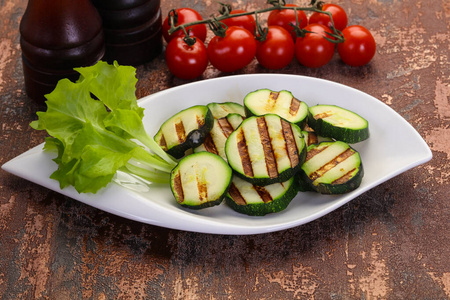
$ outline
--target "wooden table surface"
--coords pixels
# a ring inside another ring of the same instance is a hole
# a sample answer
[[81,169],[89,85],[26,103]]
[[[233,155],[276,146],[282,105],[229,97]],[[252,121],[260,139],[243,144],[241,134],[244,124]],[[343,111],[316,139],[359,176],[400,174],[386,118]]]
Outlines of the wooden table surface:
[[[450,133],[450,73],[449,56],[450,6],[448,0],[426,1],[345,0],[338,3],[349,13],[349,23],[363,25],[371,30],[377,43],[377,54],[369,65],[357,69],[344,65],[336,55],[328,65],[319,69],[307,69],[294,61],[287,67],[274,73],[298,74],[331,80],[366,92],[393,108],[419,132],[433,152],[433,159],[382,184],[320,219],[292,229],[266,234],[241,236],[203,234],[166,229],[129,220],[93,208],[0,170],[0,299],[11,299],[450,299],[449,179]],[[28,124],[36,118],[37,105],[25,95],[18,27],[26,6],[27,0],[5,0],[0,2],[0,165],[43,141],[45,133],[32,130]],[[170,76],[162,55],[151,62],[137,68],[139,98],[187,82]],[[214,1],[162,0],[163,15],[173,8],[184,6],[196,8],[204,17],[214,13],[218,7]],[[233,2],[233,7],[251,10],[264,6],[264,1],[245,0]],[[253,73],[271,73],[254,63],[234,74]],[[231,75],[221,73],[209,66],[201,80]],[[304,6],[309,3],[304,1],[296,3]]]

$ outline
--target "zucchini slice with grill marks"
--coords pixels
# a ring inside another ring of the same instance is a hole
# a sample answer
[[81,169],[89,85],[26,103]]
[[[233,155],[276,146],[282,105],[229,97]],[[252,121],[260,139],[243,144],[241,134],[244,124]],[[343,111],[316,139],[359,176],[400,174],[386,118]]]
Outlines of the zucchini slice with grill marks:
[[309,108],[308,124],[318,135],[328,137],[351,144],[366,140],[369,136],[369,126],[367,120],[353,112],[335,105],[317,105]]
[[263,116],[255,116],[245,119],[237,129],[231,133],[226,142],[225,147],[225,151],[228,162],[237,175],[253,184],[261,186],[267,185],[278,182],[284,182],[294,175],[300,168],[306,156],[306,149],[305,142],[300,129],[297,125],[293,124],[274,114],[267,114]]
[[308,105],[304,102],[299,100],[293,96],[291,92],[284,90],[278,92],[267,89],[260,89],[246,95],[244,99],[244,105],[246,113],[246,116],[258,116],[270,113],[276,114],[288,121],[297,125],[302,129],[306,122],[308,115]]
[[296,182],[293,177],[282,183],[276,183],[265,186],[256,186],[234,175],[231,185],[225,198],[225,202],[235,211],[252,216],[262,216],[271,213],[279,212],[287,208],[292,199],[297,195],[298,191],[296,186]]
[[208,107],[204,105],[196,105],[181,111],[171,117],[163,123],[154,138],[158,145],[169,154],[178,159],[184,156],[187,150],[198,146],[203,143],[207,134],[212,128],[214,121],[212,114]]
[[174,196],[178,203],[183,206],[194,209],[200,209],[213,206],[218,205],[222,202],[229,188],[232,178],[232,171],[228,164],[219,156],[208,152],[201,152],[188,155],[181,159],[177,165],[172,171],[170,181],[171,189]]
[[218,119],[214,119],[214,123],[213,127],[206,137],[204,143],[194,149],[194,152],[207,151],[218,155],[227,160],[225,152],[225,144],[227,139],[232,132],[241,124],[244,119],[240,114],[235,113],[231,113],[225,117]]
[[208,107],[211,111],[214,118],[219,119],[225,117],[229,114],[235,113],[240,115],[245,118],[245,110],[243,105],[238,103],[232,102],[224,102],[220,103],[216,102],[212,102],[212,103],[207,104]]
[[312,189],[317,192],[324,194],[342,194],[354,190],[360,186],[364,174],[363,167],[359,153],[344,142],[340,141],[335,141],[331,142],[322,142],[318,144],[314,144],[308,147],[306,159],[298,175],[301,180],[305,183]]

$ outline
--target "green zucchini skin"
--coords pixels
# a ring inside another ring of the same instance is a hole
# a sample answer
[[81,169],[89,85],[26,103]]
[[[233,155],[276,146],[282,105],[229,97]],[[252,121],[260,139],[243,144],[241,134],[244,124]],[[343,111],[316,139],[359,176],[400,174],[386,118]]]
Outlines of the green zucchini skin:
[[[163,123],[153,139],[169,154],[178,159],[182,158],[187,150],[194,148],[202,144],[213,126],[214,118],[208,107],[204,105],[196,105],[183,110],[174,115]],[[176,138],[176,142],[174,142],[169,145],[165,142],[170,134],[181,135]],[[182,119],[188,120],[188,128],[184,127]],[[182,133],[178,133],[178,127],[183,127]]]
[[293,177],[282,183],[276,183],[263,187],[254,185],[235,176],[234,175],[231,186],[225,198],[225,201],[227,205],[237,212],[251,216],[263,216],[272,213],[276,213],[285,210],[298,192],[296,182]]
[[[235,175],[249,182],[258,186],[263,186],[286,181],[297,173],[300,169],[306,157],[306,145],[301,130],[298,126],[283,119],[277,115],[273,114],[267,114],[262,116],[255,116],[245,119],[241,124],[228,138],[225,145],[225,151],[228,163],[234,171]],[[267,130],[261,130],[265,125]]]
[[[338,106],[332,105],[317,105],[309,108],[308,117],[308,124],[314,131],[317,135],[330,138],[352,144],[363,141],[369,138],[369,124],[364,118],[353,112]],[[340,117],[339,114],[346,114],[346,124],[340,125],[334,124],[327,120],[326,116],[331,114]],[[318,111],[323,111],[328,110],[326,114],[319,114]],[[352,128],[353,123],[359,123],[362,124]]]
[[[344,194],[357,189],[360,185],[364,176],[364,171],[362,162],[359,153],[349,145],[341,141],[334,141],[332,142],[322,142],[318,144],[313,144],[308,147],[308,151],[307,158],[297,176],[297,179],[300,191],[314,191],[323,194]],[[334,146],[332,145],[339,145],[343,150],[331,156],[334,158],[331,160],[325,160],[317,167],[313,170],[309,169],[308,161],[314,155],[310,155],[314,149],[319,149],[322,147]],[[327,164],[332,165],[336,170],[340,168],[342,172],[339,176],[346,178],[344,172],[353,173],[345,180],[340,180],[338,184],[334,182],[339,178],[333,178],[329,180],[332,182],[320,182],[323,175],[313,179],[311,175],[315,171]],[[334,162],[332,161],[344,152],[349,153],[348,157],[353,156],[353,164],[349,164],[345,172],[341,162]]]
[[177,165],[171,172],[170,183],[171,190],[178,204],[184,207],[197,210],[218,205],[222,202],[226,195],[230,186],[233,175],[232,171],[228,164],[218,155],[208,152],[201,152],[188,155],[182,158]]
[[296,182],[298,189],[299,192],[316,192],[316,190],[312,187],[310,183],[304,182],[306,181],[302,179],[304,178],[299,174],[303,173],[301,169],[294,177],[294,179]]
[[245,112],[247,117],[255,116],[259,116],[267,114],[276,114],[288,121],[295,124],[301,128],[303,128],[307,121],[308,115],[308,105],[304,102],[297,99],[293,96],[291,92],[284,90],[278,92],[268,89],[260,89],[247,94],[244,100],[244,104]]

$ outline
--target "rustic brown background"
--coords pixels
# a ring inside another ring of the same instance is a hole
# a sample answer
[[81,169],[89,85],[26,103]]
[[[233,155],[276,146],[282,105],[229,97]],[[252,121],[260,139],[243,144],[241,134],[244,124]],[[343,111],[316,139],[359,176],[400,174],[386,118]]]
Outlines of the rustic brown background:
[[[307,69],[293,62],[279,73],[298,74],[327,79],[359,89],[388,104],[415,127],[434,152],[432,161],[400,175],[368,192],[323,218],[296,228],[268,234],[245,236],[221,236],[169,230],[124,219],[95,209],[4,172],[0,170],[0,298],[5,299],[331,299],[450,299],[449,181],[450,129],[450,89],[449,46],[450,3],[446,0],[429,1],[411,0],[346,0],[338,2],[348,11],[350,24],[362,24],[372,31],[378,46],[376,56],[369,65],[359,68],[346,67],[336,56],[330,64],[320,69]],[[32,130],[28,125],[35,117],[37,106],[24,93],[18,28],[27,0],[2,0],[0,4],[0,165],[43,141],[45,133]],[[138,68],[138,95],[143,96],[186,83],[170,76],[162,55],[155,60]],[[214,1],[168,0],[162,2],[164,16],[172,8],[187,6],[197,9],[206,17],[218,8]],[[233,6],[249,10],[264,6],[264,1],[244,1],[233,2]],[[236,74],[269,72],[254,63]],[[226,76],[209,67],[203,79]],[[295,2],[303,6],[308,2]]]

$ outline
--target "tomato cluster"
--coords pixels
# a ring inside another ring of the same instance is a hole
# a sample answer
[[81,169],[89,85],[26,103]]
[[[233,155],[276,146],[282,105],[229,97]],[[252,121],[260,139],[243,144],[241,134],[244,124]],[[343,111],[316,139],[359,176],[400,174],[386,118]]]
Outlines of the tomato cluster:
[[[221,72],[232,72],[242,69],[252,61],[255,57],[260,65],[268,69],[280,69],[286,67],[295,57],[298,62],[306,67],[317,68],[326,65],[332,58],[336,50],[343,62],[351,66],[361,66],[370,62],[376,51],[375,41],[371,33],[364,27],[357,25],[347,26],[348,21],[346,11],[337,4],[323,4],[321,10],[329,13],[314,12],[308,17],[302,9],[275,9],[270,11],[267,21],[267,28],[261,28],[257,23],[253,14],[242,15],[246,11],[240,10],[231,10],[228,18],[221,20],[219,31],[214,30],[216,35],[206,44],[207,27],[205,23],[199,23],[176,31],[169,35],[169,31],[172,27],[203,20],[201,15],[196,11],[190,8],[181,8],[171,11],[163,23],[163,35],[167,43],[165,55],[168,68],[177,77],[184,79],[193,79],[200,76],[205,70],[209,63]],[[298,7],[294,4],[286,4],[285,7]]]

